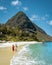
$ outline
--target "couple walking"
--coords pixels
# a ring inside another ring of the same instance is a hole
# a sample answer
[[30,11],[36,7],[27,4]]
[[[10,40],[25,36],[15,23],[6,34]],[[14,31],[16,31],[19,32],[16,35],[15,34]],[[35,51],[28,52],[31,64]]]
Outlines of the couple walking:
[[14,45],[13,43],[12,47],[12,51],[17,51],[17,44]]

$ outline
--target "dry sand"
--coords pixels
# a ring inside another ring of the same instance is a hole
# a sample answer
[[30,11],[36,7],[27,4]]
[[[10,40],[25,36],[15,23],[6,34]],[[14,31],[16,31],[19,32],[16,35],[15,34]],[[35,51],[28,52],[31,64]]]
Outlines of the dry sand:
[[11,49],[11,47],[0,48],[0,65],[10,65],[10,62],[12,58],[15,53],[20,51],[23,47],[23,45],[19,46],[18,45],[17,51],[14,51],[14,53]]
[[[32,41],[34,42],[15,42],[13,43],[12,41],[11,45],[8,41],[7,43],[4,43],[2,47],[0,45],[0,65],[10,65],[10,62],[12,58],[16,53],[17,52],[17,53],[22,49],[24,45],[29,44],[33,44],[31,43],[36,44],[38,42]],[[11,46],[12,44],[16,44],[17,43],[18,47],[17,46],[17,51],[15,51],[14,52],[11,50]],[[23,43],[23,45],[21,44]],[[8,47],[9,45],[10,47]]]

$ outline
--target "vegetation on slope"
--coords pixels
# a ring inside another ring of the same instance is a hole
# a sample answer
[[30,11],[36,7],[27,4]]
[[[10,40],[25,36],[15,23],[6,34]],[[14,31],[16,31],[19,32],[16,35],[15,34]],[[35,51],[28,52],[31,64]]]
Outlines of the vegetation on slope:
[[18,26],[14,27],[12,27],[4,25],[0,25],[0,40],[11,41],[36,41],[34,40],[38,41],[37,37],[35,35],[37,34],[30,33],[20,29]]

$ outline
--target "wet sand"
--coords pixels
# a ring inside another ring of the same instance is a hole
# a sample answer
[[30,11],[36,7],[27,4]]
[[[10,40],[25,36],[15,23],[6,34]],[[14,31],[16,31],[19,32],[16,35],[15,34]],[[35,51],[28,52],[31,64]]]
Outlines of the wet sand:
[[12,58],[15,54],[15,53],[20,51],[23,47],[23,45],[21,45],[17,47],[17,51],[15,51],[13,52],[11,48],[12,47],[8,47],[0,48],[0,65],[10,65],[10,62]]
[[[12,43],[7,42],[8,43],[2,43],[4,44],[0,43],[1,44],[3,45],[0,45],[0,65],[10,65],[10,62],[13,57],[16,53],[17,52],[17,53],[27,44],[36,44],[38,42],[32,41],[34,42],[13,42],[15,43],[11,42]],[[11,48],[11,46],[12,44],[16,44],[17,43],[18,47],[17,46],[17,51],[16,51],[13,52]],[[23,43],[23,44],[22,45],[22,43]]]

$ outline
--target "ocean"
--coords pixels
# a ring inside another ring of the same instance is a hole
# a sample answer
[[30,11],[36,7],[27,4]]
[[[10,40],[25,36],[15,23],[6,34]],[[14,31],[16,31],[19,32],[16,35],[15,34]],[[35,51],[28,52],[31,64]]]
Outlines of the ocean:
[[42,43],[34,44],[29,44],[24,47],[23,48],[20,52],[15,54],[11,60],[10,65],[52,65],[52,42],[43,42],[45,43],[40,44]]

